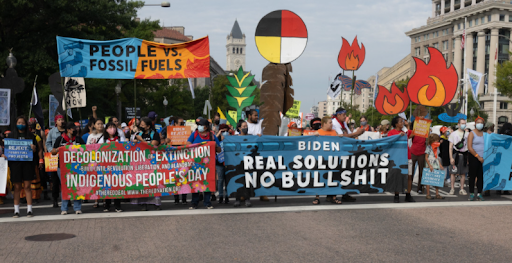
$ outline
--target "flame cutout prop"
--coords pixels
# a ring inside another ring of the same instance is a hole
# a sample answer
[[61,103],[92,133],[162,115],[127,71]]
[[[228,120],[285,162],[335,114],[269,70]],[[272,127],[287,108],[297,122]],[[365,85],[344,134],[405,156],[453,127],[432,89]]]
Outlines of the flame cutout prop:
[[451,102],[457,92],[458,78],[457,71],[452,63],[447,69],[446,62],[442,54],[438,49],[429,46],[430,60],[428,64],[419,58],[415,57],[416,71],[409,81],[407,86],[407,90],[410,100],[415,103],[426,106],[438,107],[443,106]]
[[379,90],[375,103],[376,108],[378,112],[384,115],[392,115],[400,113],[406,110],[410,100],[407,93],[407,88],[404,88],[404,92],[401,92],[394,82],[393,83],[390,90],[383,86],[378,85]]
[[342,38],[342,45],[341,49],[339,53],[338,60],[339,66],[343,69],[349,71],[354,71],[359,69],[363,63],[365,59],[365,49],[364,44],[360,43],[362,47],[360,49],[357,39],[357,35],[350,46],[349,42],[344,38]]

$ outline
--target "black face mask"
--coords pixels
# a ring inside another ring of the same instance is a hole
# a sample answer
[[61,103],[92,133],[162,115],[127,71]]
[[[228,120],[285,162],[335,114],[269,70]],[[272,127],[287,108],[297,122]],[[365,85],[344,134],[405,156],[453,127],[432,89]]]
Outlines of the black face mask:
[[78,132],[77,130],[74,130],[72,134],[72,136],[77,136]]
[[241,129],[241,130],[243,134],[247,134],[248,132],[248,128],[245,128]]
[[220,124],[220,120],[216,120],[214,121],[215,125],[219,125]]
[[319,123],[315,124],[313,124],[312,129],[315,130],[319,130],[321,128],[321,124]]

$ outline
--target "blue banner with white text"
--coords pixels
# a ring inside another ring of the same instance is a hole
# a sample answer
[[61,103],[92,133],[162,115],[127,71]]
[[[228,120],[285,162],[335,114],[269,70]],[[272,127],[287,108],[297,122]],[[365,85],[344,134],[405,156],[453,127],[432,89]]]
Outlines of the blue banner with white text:
[[5,138],[4,141],[5,151],[5,155],[8,161],[33,161],[33,151],[31,147],[33,141],[26,139],[9,139]]
[[483,190],[512,190],[512,163],[509,158],[512,156],[512,136],[493,134],[485,134],[484,158],[483,169]]
[[227,192],[232,196],[268,196],[291,195],[337,195],[349,193],[380,193],[387,191],[386,183],[401,184],[408,174],[407,141],[405,136],[393,136],[381,139],[365,141],[329,136],[306,136],[288,137],[266,136],[227,136],[224,141],[225,164],[226,168],[225,175],[228,181]]

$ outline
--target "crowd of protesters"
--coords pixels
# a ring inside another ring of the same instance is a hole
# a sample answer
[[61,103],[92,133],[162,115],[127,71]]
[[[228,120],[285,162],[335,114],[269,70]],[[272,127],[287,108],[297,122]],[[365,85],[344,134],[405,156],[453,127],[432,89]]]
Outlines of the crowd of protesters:
[[[405,136],[408,140],[408,153],[409,165],[408,174],[401,178],[396,178],[387,181],[386,190],[396,193],[392,202],[400,202],[399,193],[405,193],[405,202],[415,202],[411,194],[416,170],[418,174],[417,194],[426,193],[426,199],[445,199],[439,193],[439,188],[435,187],[435,196],[431,195],[430,186],[422,186],[421,181],[424,166],[432,171],[437,170],[446,171],[446,184],[451,186],[450,195],[455,194],[455,182],[459,180],[460,186],[459,195],[466,195],[465,182],[468,176],[470,201],[477,200],[484,201],[483,184],[483,169],[484,133],[492,133],[495,125],[487,123],[479,116],[475,121],[475,130],[469,130],[464,119],[459,120],[455,127],[441,127],[439,134],[433,133],[427,138],[415,136],[412,130],[412,123],[398,116],[390,120],[384,120],[376,127],[370,126],[365,115],[359,118],[359,124],[342,108],[338,108],[333,116],[312,119],[304,130],[313,131],[307,135],[357,138],[366,132],[378,132],[380,137],[397,136]],[[9,161],[9,180],[7,188],[12,193],[14,201],[14,217],[20,217],[20,202],[27,202],[27,217],[33,217],[32,204],[40,199],[49,200],[50,191],[54,209],[60,207],[61,215],[66,215],[71,205],[69,200],[62,199],[60,191],[61,174],[59,166],[56,172],[44,172],[44,153],[58,154],[60,148],[69,145],[98,144],[114,142],[124,142],[145,143],[155,146],[163,144],[172,145],[166,130],[171,126],[185,126],[186,122],[183,118],[175,116],[168,118],[168,124],[159,133],[154,126],[158,121],[158,115],[152,111],[145,117],[130,120],[128,124],[122,122],[116,117],[107,118],[107,123],[96,115],[95,105],[88,124],[81,130],[79,123],[66,121],[64,116],[58,115],[54,117],[55,126],[44,131],[34,117],[29,120],[22,116],[16,118],[16,129],[0,134],[0,156],[5,157],[3,150],[3,138],[32,139],[31,149],[35,152],[32,165],[19,161]],[[215,141],[217,154],[222,151],[222,143],[227,136],[262,136],[261,121],[256,110],[246,112],[247,120],[241,120],[234,126],[229,125],[216,114],[211,122],[207,119],[198,116],[195,122],[196,128],[187,140],[187,145],[209,141]],[[216,178],[219,204],[230,204],[223,160],[216,158]],[[212,202],[217,201],[216,192],[192,193],[189,209],[197,209],[201,201],[208,210],[213,208]],[[151,207],[160,211],[162,202],[160,197],[147,197],[130,199],[129,204],[141,206],[141,210],[146,211]],[[114,199],[114,210],[111,209],[112,199],[107,199],[102,203],[95,200],[93,208],[102,208],[104,212],[122,212],[120,199]],[[236,192],[234,207],[240,207],[243,201],[246,207],[251,207],[250,194]],[[354,197],[344,193],[339,199],[334,195],[328,195],[326,201],[335,204],[357,201]],[[186,194],[174,195],[174,204],[188,205]],[[76,214],[82,214],[82,200],[73,200],[72,208]],[[500,130],[500,134],[512,135],[512,124],[506,122]],[[318,194],[312,204],[317,206],[321,201]],[[297,128],[297,123],[291,122],[288,128]],[[267,196],[261,196],[260,201],[268,201]],[[506,191],[498,194],[510,194]],[[477,195],[474,194],[476,184]],[[1,205],[4,197],[0,197]],[[419,113],[418,117],[425,117]]]

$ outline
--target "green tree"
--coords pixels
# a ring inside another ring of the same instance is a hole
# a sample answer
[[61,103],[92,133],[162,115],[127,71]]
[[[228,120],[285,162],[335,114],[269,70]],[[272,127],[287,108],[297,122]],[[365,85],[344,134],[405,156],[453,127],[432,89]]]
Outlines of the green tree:
[[[499,92],[505,96],[512,97],[512,61],[506,61],[501,64],[497,64],[496,82],[494,83],[493,81],[492,85],[497,88]],[[509,52],[509,54],[512,58],[512,52]]]

